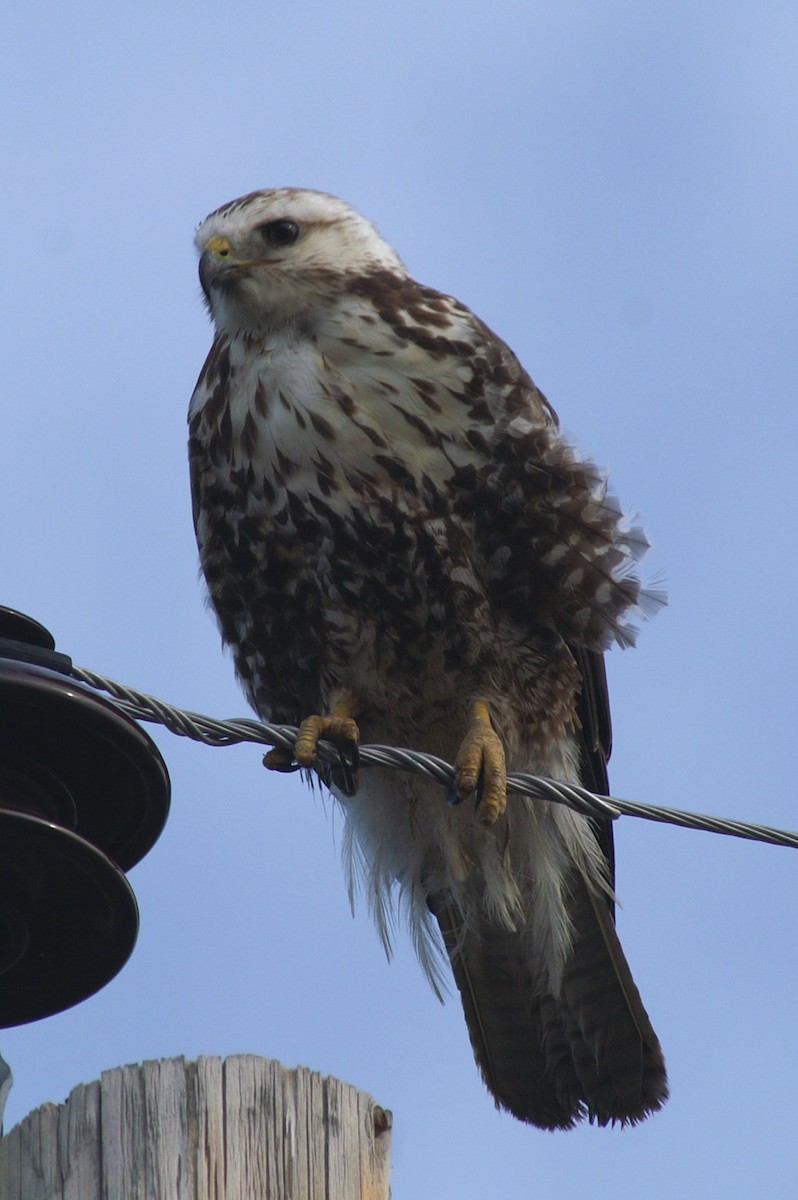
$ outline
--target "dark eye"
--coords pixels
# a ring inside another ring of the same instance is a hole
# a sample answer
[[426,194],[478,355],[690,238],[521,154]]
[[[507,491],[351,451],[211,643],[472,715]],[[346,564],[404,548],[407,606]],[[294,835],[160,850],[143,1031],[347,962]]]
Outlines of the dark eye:
[[267,244],[271,246],[287,246],[296,242],[300,234],[300,229],[297,223],[289,219],[277,219],[264,224],[259,227],[259,231]]

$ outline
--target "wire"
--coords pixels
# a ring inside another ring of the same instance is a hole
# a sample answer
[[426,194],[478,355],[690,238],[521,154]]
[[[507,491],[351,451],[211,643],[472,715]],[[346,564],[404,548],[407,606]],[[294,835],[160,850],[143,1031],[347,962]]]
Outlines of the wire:
[[[688,828],[798,849],[798,833],[756,824],[594,794],[579,785],[551,780],[528,773],[510,773],[508,777],[508,791],[564,804],[587,816],[602,819],[615,819],[621,814]],[[222,720],[184,710],[91,671],[73,665],[71,676],[92,688],[110,694],[127,714],[138,720],[161,724],[174,734],[196,740],[214,748],[248,742],[293,750],[298,730],[291,726],[276,726],[245,718]],[[455,773],[452,765],[433,755],[412,750],[380,745],[364,745],[359,748],[360,765],[375,765],[420,774],[451,791]],[[318,758],[336,766],[340,760],[336,747],[320,741]]]

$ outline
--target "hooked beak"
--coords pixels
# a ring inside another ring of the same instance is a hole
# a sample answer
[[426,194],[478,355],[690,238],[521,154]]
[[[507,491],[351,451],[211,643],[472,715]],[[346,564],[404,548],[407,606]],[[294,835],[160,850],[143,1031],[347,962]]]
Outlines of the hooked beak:
[[203,249],[199,262],[199,276],[201,285],[206,298],[210,299],[210,288],[223,280],[225,276],[229,276],[231,269],[242,265],[234,259],[232,245],[226,237],[220,236],[214,236],[208,240]]

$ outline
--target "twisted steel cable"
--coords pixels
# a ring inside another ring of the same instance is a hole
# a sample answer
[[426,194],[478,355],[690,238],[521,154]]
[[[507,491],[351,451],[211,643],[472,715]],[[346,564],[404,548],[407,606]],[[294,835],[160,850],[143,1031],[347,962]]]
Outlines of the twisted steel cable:
[[[578,785],[548,779],[524,772],[508,774],[508,791],[565,804],[590,817],[608,819],[626,815],[688,828],[798,849],[798,833],[752,823],[611,797],[599,796]],[[124,711],[137,720],[161,724],[175,735],[187,737],[213,747],[221,747],[247,742],[293,750],[298,730],[291,726],[266,724],[250,718],[218,719],[182,709],[89,670],[73,666],[71,674],[76,679],[94,689],[108,693]],[[360,766],[376,765],[420,774],[451,791],[455,773],[452,765],[433,755],[409,749],[380,745],[364,745],[359,748]],[[319,759],[337,765],[340,760],[338,750],[328,743],[320,742]]]

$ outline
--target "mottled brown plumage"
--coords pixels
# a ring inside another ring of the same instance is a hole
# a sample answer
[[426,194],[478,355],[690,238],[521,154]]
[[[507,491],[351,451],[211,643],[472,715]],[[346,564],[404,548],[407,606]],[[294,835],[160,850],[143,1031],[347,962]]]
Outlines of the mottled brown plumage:
[[[458,301],[416,283],[373,226],[341,201],[322,193],[283,189],[250,194],[210,215],[199,229],[200,275],[217,333],[190,407],[190,457],[196,532],[209,594],[250,702],[265,719],[297,725],[312,714],[330,714],[305,726],[297,756],[310,762],[319,728],[343,737],[355,718],[364,741],[411,746],[500,775],[504,764],[606,790],[609,721],[602,653],[613,642],[632,643],[632,617],[657,599],[643,592],[633,568],[646,540],[625,524],[598,471],[562,440],[554,412],[507,346]],[[369,768],[354,796],[330,779],[345,812],[351,887],[362,886],[387,947],[397,903],[434,987],[441,982],[438,929],[450,960],[479,1067],[498,1104],[543,1128],[568,1128],[583,1116],[600,1123],[637,1121],[660,1106],[667,1095],[663,1057],[616,936],[612,914],[612,835],[564,807],[513,796],[503,813],[501,795],[448,807],[436,786],[412,776]]]

